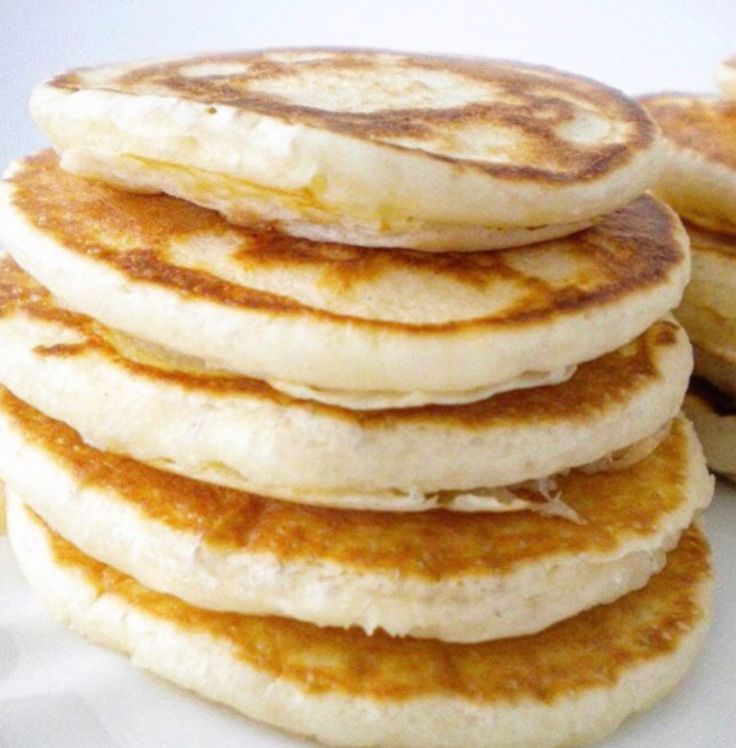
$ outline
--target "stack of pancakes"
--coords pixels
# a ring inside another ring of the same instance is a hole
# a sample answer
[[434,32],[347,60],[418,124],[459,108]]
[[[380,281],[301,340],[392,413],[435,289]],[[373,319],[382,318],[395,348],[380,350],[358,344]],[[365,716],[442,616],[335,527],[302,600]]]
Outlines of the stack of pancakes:
[[8,252],[0,272],[0,475],[8,485],[10,540],[27,579],[58,616],[91,638],[129,653],[137,664],[259,720],[343,746],[550,746],[596,739],[667,692],[683,675],[703,637],[709,615],[709,550],[696,522],[713,489],[693,427],[679,414],[692,364],[689,340],[670,314],[689,277],[688,239],[675,213],[643,190],[655,179],[661,139],[640,105],[592,81],[514,63],[362,52],[285,50],[72,71],[41,86],[32,97],[34,115],[61,155],[43,152],[15,164],[2,188],[0,233]]
[[736,482],[736,57],[721,64],[717,78],[724,97],[677,94],[663,94],[644,97],[642,101],[661,126],[667,142],[666,164],[655,190],[684,218],[693,252],[692,281],[676,314],[693,340],[695,355],[695,373],[686,401],[686,411],[693,420],[703,443],[709,467]]

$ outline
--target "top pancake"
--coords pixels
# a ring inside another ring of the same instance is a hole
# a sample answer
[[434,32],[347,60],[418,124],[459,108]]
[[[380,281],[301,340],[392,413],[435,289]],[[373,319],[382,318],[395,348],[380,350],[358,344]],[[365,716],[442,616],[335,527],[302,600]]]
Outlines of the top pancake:
[[23,161],[2,191],[0,235],[18,263],[71,308],[89,314],[109,326],[249,376],[343,390],[440,393],[462,392],[504,382],[531,371],[550,371],[592,359],[627,343],[678,303],[689,274],[688,239],[676,215],[654,199],[646,196],[575,236],[540,245],[494,253],[433,254],[394,250],[362,251],[346,245],[317,244],[267,231],[230,226],[215,213],[169,197],[131,195],[61,171],[53,154],[46,152]]
[[667,145],[667,159],[655,191],[679,213],[694,223],[709,229],[736,235],[736,108],[736,103],[720,100],[714,97],[683,94],[661,94],[642,98],[643,103],[662,128]]
[[[32,99],[32,114],[73,170],[137,188],[161,190],[222,211],[233,221],[251,223],[254,217],[278,225],[282,230],[315,239],[448,250],[526,243],[536,237],[519,231],[540,228],[557,236],[580,228],[581,223],[622,206],[643,192],[656,176],[659,147],[658,130],[640,106],[617,91],[587,79],[513,62],[355,50],[303,49],[237,53],[82,69],[66,72],[37,88]],[[511,233],[499,240],[498,229]]]

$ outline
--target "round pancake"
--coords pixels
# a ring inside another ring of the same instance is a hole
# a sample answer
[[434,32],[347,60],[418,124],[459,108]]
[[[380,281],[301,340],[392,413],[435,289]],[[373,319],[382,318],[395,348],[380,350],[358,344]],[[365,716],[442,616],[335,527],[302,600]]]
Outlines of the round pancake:
[[717,70],[716,75],[716,79],[719,87],[724,96],[730,99],[736,99],[736,57],[732,57],[722,63]]
[[234,223],[262,222],[313,240],[452,251],[520,245],[574,232],[596,217],[623,206],[643,192],[656,177],[661,142],[656,126],[637,103],[598,82],[515,62],[350,50],[322,49],[249,52],[71,70],[36,88],[30,105],[35,120],[63,155],[66,168],[136,190],[163,191],[219,211]]
[[662,572],[645,588],[606,606],[600,606],[534,636],[468,645],[413,639],[393,639],[379,632],[370,637],[359,631],[322,628],[286,619],[253,617],[202,610],[142,587],[129,577],[86,556],[53,532],[21,505],[11,504],[10,539],[18,562],[29,583],[57,617],[85,636],[130,655],[136,664],[201,695],[226,704],[255,719],[338,746],[400,746],[404,748],[563,746],[595,740],[614,730],[628,715],[646,708],[670,691],[686,672],[704,638],[710,613],[711,580],[707,542],[695,527],[687,531]]
[[[736,237],[704,230],[688,224],[687,229],[691,239],[692,255],[692,276],[680,306],[676,313],[694,342],[722,358],[736,359]],[[736,380],[731,377],[731,388]]]
[[195,367],[193,362],[143,347],[128,339],[126,344],[90,318],[59,308],[49,294],[7,258],[0,262],[0,383],[46,414],[70,424],[91,444],[206,481],[296,501],[356,508],[402,511],[429,509],[439,504],[456,509],[483,510],[493,503],[485,489],[545,478],[564,469],[591,463],[653,435],[679,411],[692,367],[692,352],[684,331],[672,320],[661,320],[627,346],[580,366],[569,380],[560,385],[509,392],[466,405],[359,411],[292,398],[260,381]]
[[0,387],[0,478],[55,530],[86,553],[128,573],[152,589],[172,594],[200,607],[249,613],[282,615],[322,625],[358,626],[370,632],[379,627],[390,633],[468,642],[532,633],[597,604],[610,601],[646,583],[696,514],[709,503],[714,485],[691,426],[679,417],[667,436],[652,454],[625,470],[593,474],[574,470],[559,479],[557,491],[568,512],[566,519],[536,512],[469,515],[444,512],[390,514],[305,507],[211,486],[155,470],[127,458],[89,448],[68,426],[45,417]]
[[659,124],[664,134],[667,148],[664,168],[654,189],[655,193],[672,206],[678,213],[694,223],[712,230],[736,235],[736,103],[720,100],[714,97],[683,94],[663,94],[644,97],[640,100]]
[[736,482],[736,397],[720,390],[707,380],[700,377],[694,377],[684,403],[685,410],[695,425],[706,456],[708,466],[715,472]]
[[132,195],[64,173],[48,151],[22,162],[4,189],[0,234],[15,260],[70,308],[86,313],[113,328],[208,361],[210,365],[264,379],[328,389],[444,395],[497,385],[532,372],[549,372],[595,358],[629,341],[678,304],[689,275],[688,240],[678,218],[654,198],[645,197],[571,238],[499,253],[433,254],[381,249],[368,253],[343,245],[317,245],[270,232],[233,228],[214,213],[169,197]]

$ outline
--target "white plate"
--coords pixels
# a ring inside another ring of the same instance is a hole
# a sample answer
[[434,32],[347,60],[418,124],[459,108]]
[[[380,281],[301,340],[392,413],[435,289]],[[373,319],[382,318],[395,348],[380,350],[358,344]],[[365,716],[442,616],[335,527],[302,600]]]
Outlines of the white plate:
[[[31,595],[13,563],[6,539],[0,539],[0,748],[154,748],[206,746],[221,748],[294,748],[311,744],[256,724],[224,708],[212,705],[134,668],[126,658],[89,643],[52,621]],[[629,720],[619,732],[600,746],[603,748],[725,748],[736,745],[736,491],[722,484],[707,517],[707,528],[714,550],[717,584],[715,619],[706,647],[682,686],[670,697],[649,712]]]

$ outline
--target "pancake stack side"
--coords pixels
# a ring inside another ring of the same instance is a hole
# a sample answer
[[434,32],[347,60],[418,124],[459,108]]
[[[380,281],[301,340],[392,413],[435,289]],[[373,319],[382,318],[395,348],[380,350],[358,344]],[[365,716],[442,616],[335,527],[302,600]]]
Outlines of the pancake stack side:
[[687,334],[672,314],[690,277],[690,240],[677,214],[647,191],[659,176],[664,145],[659,129],[643,107],[614,89],[581,77],[520,63],[363,50],[283,49],[69,70],[36,88],[31,111],[54,147],[13,163],[0,187],[0,473],[6,486],[8,535],[20,568],[54,615],[81,634],[130,656],[135,664],[257,720],[337,746],[556,746],[594,742],[667,694],[684,676],[708,630],[711,581],[709,551],[700,520],[714,489],[697,435],[681,408],[694,362]]

